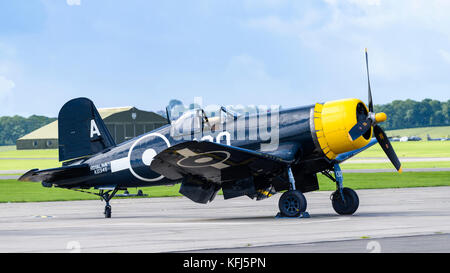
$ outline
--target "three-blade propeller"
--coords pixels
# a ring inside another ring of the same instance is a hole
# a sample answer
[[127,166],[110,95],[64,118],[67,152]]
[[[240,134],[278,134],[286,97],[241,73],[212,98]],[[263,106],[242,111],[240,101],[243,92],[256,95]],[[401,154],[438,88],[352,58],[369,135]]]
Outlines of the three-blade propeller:
[[400,172],[402,171],[401,164],[388,138],[383,130],[377,123],[382,122],[386,120],[386,115],[383,113],[374,113],[372,95],[370,83],[368,63],[368,57],[367,48],[365,49],[366,65],[368,84],[368,104],[369,114],[366,109],[365,112],[361,111],[358,114],[357,121],[356,125],[352,127],[349,133],[351,139],[354,140],[360,137],[370,130],[373,126],[375,136],[378,142],[396,169]]

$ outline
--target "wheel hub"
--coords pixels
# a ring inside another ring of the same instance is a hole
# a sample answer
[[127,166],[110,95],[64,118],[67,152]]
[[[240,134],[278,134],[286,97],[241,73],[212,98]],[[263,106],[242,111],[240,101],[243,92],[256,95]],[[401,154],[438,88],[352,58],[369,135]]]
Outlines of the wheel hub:
[[284,205],[285,209],[290,212],[293,213],[299,211],[300,205],[299,201],[295,198],[293,197],[289,197],[285,200]]

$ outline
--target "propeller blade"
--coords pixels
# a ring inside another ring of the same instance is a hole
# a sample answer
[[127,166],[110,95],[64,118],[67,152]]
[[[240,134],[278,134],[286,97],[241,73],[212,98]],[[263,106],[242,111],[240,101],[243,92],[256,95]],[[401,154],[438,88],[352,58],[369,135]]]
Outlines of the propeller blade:
[[374,129],[374,133],[377,140],[380,145],[392,163],[399,173],[403,172],[402,171],[401,164],[389,140],[385,133],[381,127],[375,124]]
[[168,124],[171,124],[171,120],[169,114],[168,105],[166,108],[166,116]]
[[368,83],[368,107],[370,112],[373,112],[373,103],[371,90],[369,74],[368,60],[368,56],[367,47],[365,50],[366,63],[366,67]]
[[364,134],[369,130],[370,130],[372,124],[372,120],[371,119],[368,119],[364,120],[358,121],[356,125],[352,127],[350,131],[349,130],[349,134],[352,140],[353,141]]

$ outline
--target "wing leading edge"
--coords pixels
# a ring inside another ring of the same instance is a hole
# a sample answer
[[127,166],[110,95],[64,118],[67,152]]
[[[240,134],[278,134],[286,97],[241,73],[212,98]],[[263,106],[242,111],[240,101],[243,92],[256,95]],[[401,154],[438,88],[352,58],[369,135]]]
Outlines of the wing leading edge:
[[377,143],[377,139],[376,138],[372,138],[369,143],[365,146],[359,149],[344,153],[338,155],[335,160],[337,163],[341,163],[360,153],[365,150],[369,148]]

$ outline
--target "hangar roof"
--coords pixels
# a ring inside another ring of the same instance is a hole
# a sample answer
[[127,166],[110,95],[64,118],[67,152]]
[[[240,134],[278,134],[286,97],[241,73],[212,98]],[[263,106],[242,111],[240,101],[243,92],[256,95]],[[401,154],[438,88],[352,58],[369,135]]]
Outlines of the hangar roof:
[[[33,139],[58,139],[58,124],[57,120],[55,121],[35,130],[28,134],[20,138],[18,139],[20,140]],[[122,112],[127,111],[133,108],[132,106],[125,106],[127,107],[105,108],[99,108],[98,111],[103,120],[104,119],[114,114]]]

